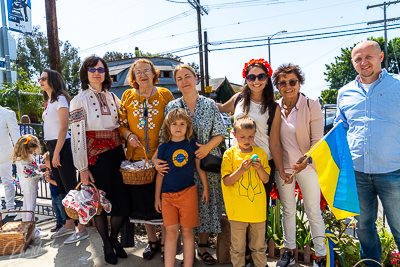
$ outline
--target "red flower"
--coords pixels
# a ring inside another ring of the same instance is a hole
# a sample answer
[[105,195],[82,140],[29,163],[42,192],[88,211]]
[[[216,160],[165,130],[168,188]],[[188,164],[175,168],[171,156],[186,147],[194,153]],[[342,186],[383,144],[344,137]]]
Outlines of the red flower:
[[300,187],[299,186],[297,182],[296,181],[295,191],[295,195],[296,197],[299,193],[299,197],[301,201],[303,198]]
[[247,64],[246,62],[244,68],[242,72],[242,77],[245,78],[246,78],[246,74],[247,68],[251,65],[258,63],[264,66],[268,71],[268,77],[271,77],[273,73],[273,71],[270,65],[267,60],[261,59],[251,59]]
[[276,185],[276,182],[274,182],[272,186],[272,191],[271,189],[270,197],[273,199],[278,199],[280,200],[279,192]]
[[320,203],[321,211],[325,210],[326,206],[328,206],[328,204],[323,195],[321,191],[320,200],[321,198]]

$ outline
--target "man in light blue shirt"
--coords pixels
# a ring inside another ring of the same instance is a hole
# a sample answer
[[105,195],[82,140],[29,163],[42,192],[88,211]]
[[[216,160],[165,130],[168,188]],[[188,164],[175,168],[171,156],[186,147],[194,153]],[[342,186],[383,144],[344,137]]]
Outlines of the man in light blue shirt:
[[[386,69],[380,68],[384,55],[378,43],[373,41],[365,41],[356,45],[352,52],[352,63],[358,74],[357,78],[339,90],[337,116],[334,123],[342,120],[347,131],[347,137],[353,161],[360,204],[361,214],[356,216],[357,224],[357,232],[361,246],[361,258],[374,260],[380,262],[382,253],[381,246],[375,223],[377,219],[378,205],[377,197],[379,196],[385,211],[390,228],[398,248],[400,244],[400,76],[388,73]],[[367,266],[381,266],[372,261],[366,261]]]

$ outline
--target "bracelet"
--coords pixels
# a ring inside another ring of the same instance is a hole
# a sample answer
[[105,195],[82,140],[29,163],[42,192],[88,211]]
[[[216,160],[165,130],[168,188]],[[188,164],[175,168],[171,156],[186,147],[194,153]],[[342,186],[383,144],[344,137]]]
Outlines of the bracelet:
[[126,141],[129,142],[129,138],[131,134],[132,136],[132,133],[129,133],[126,138]]
[[313,158],[309,157],[309,163],[306,165],[311,165],[312,163],[312,159]]

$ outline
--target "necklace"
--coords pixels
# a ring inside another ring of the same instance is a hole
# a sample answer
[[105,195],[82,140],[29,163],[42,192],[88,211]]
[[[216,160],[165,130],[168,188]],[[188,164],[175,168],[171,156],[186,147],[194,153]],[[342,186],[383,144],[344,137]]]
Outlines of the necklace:
[[285,108],[286,103],[285,105],[283,100],[282,102],[282,107],[286,110],[290,110],[295,107],[299,98],[300,97],[298,97],[294,105],[290,107],[288,107],[286,106]]
[[[143,104],[143,117],[139,120],[139,124],[142,126],[144,126],[146,124],[148,115],[148,106],[149,102],[148,100],[152,95],[152,93],[154,88],[153,86],[150,94],[148,98],[145,97],[145,99],[142,104]],[[140,90],[138,90],[139,92],[139,103],[140,101]]]

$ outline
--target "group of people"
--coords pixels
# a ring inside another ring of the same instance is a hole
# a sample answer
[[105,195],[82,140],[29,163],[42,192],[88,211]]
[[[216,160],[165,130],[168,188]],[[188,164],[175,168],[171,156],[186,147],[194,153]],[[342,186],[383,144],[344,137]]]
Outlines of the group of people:
[[[130,68],[128,80],[133,89],[126,90],[120,99],[109,91],[112,82],[106,62],[101,58],[91,56],[84,61],[80,71],[82,91],[71,100],[61,75],[51,70],[44,70],[39,81],[44,94],[45,109],[43,116],[45,138],[53,175],[62,197],[77,186],[76,169],[82,183],[88,185],[92,183],[105,192],[112,205],[111,214],[102,213],[94,217],[97,229],[103,241],[104,255],[106,263],[116,264],[118,258],[126,258],[127,254],[118,241],[118,235],[125,217],[129,216],[131,222],[145,223],[149,243],[143,253],[143,258],[152,260],[159,243],[165,266],[174,266],[177,240],[180,231],[183,242],[184,260],[180,266],[192,266],[194,255],[194,232],[198,232],[197,253],[205,264],[215,264],[215,259],[207,250],[207,243],[210,233],[221,233],[221,216],[225,205],[231,228],[231,259],[233,266],[245,266],[250,255],[256,267],[267,266],[265,235],[267,210],[272,183],[276,181],[282,204],[282,219],[284,234],[284,251],[276,266],[285,267],[295,263],[293,251],[296,247],[296,228],[295,181],[299,184],[311,230],[316,256],[314,266],[326,266],[324,236],[324,223],[320,208],[320,189],[315,164],[303,155],[323,137],[323,116],[319,102],[309,98],[299,91],[306,79],[298,65],[284,63],[274,71],[267,61],[259,59],[247,62],[242,73],[245,83],[241,91],[224,104],[217,104],[212,100],[199,95],[196,90],[197,78],[195,71],[189,65],[181,64],[174,69],[173,77],[182,96],[176,100],[168,89],[156,86],[160,73],[148,59],[137,59]],[[378,266],[374,261],[380,262],[381,250],[375,223],[377,216],[377,196],[381,198],[396,244],[400,244],[399,206],[400,144],[396,134],[400,129],[400,79],[381,68],[383,53],[376,42],[366,41],[357,45],[352,52],[352,62],[359,76],[339,91],[336,123],[341,119],[345,124],[354,164],[361,211],[356,224],[361,247],[361,257],[371,266]],[[151,158],[157,172],[154,182],[144,185],[124,185],[119,168],[123,160],[140,161],[145,155]],[[35,164],[31,156],[39,146],[34,136],[25,134],[15,143],[14,156],[20,176],[35,175]],[[79,224],[75,231],[74,221],[67,216],[64,225],[50,237],[55,238],[71,234],[64,243],[73,243],[88,237],[85,225]],[[222,155],[219,146],[226,132],[219,112],[233,112],[235,144]],[[24,193],[24,209],[33,210],[36,187],[31,182],[21,186]],[[222,158],[221,171],[203,171],[200,161],[210,155]],[[273,86],[277,88],[282,97],[279,101],[275,101]],[[107,215],[111,215],[111,231],[108,230]],[[156,225],[161,225],[161,236],[156,234]],[[71,136],[67,132],[69,119],[71,123]],[[7,202],[7,209],[14,209],[13,205]],[[29,213],[22,220],[30,220]]]

